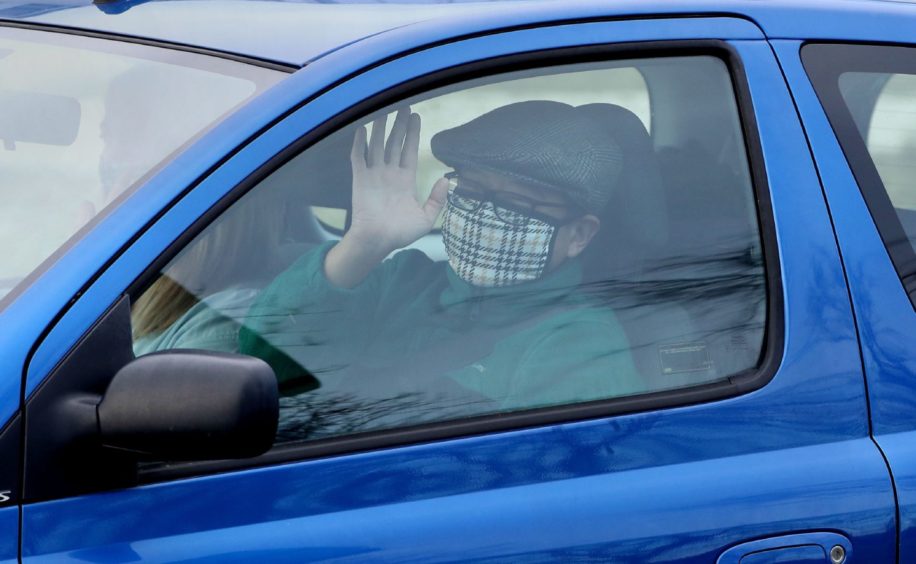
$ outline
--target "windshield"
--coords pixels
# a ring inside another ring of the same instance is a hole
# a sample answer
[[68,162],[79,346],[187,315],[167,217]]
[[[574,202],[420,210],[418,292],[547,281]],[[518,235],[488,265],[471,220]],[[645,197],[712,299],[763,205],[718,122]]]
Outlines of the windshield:
[[0,28],[0,191],[4,204],[0,209],[0,300],[9,293],[94,217],[187,142],[201,133],[238,105],[286,75],[281,72],[210,56],[115,41],[13,28]]

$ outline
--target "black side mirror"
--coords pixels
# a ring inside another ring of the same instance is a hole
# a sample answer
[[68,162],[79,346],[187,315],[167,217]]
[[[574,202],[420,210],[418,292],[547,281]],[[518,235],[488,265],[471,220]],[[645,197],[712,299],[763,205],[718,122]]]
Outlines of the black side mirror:
[[255,456],[269,449],[275,437],[279,411],[276,379],[269,365],[253,357],[209,352],[175,350],[134,358],[129,300],[126,296],[117,301],[82,338],[26,402],[25,454],[22,499],[31,502],[137,485],[139,481],[138,460],[143,458],[161,461],[218,459]]
[[279,414],[277,382],[272,369],[262,360],[242,355],[192,350],[173,350],[143,356],[129,363],[116,373],[97,408],[99,433],[103,446],[130,451],[159,460],[199,460],[252,457],[263,453],[271,447],[277,430]]

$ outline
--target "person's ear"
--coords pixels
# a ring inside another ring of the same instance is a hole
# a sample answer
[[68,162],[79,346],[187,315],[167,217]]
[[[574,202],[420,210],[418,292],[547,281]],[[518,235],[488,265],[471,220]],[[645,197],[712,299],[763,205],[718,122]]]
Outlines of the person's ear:
[[567,251],[567,257],[572,258],[578,256],[589,244],[600,228],[600,220],[594,215],[588,214],[577,219],[566,226],[569,230],[569,239]]

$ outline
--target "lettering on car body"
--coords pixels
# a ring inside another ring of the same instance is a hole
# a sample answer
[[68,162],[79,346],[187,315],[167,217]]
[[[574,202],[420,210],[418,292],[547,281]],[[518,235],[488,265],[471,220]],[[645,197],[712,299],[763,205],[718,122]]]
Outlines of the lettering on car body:
[[12,492],[8,490],[6,491],[0,491],[0,503],[4,503],[10,500],[11,493]]

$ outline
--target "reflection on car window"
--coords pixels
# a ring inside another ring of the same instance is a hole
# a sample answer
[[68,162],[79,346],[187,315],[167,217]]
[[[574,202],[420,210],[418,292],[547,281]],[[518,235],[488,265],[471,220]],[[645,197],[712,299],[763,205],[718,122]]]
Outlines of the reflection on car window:
[[[913,104],[916,99],[916,74],[848,72],[840,75],[840,88],[848,103],[855,104],[854,112],[863,116],[870,114],[870,119],[857,122],[887,194],[912,248],[916,249],[916,186],[912,181],[916,166],[916,113],[913,109]],[[871,90],[877,95],[864,102],[862,92]]]
[[[916,98],[916,75],[893,74],[882,77],[886,82],[875,104],[871,120],[865,132],[867,143],[894,207],[909,210],[916,210],[916,189],[911,180],[916,170],[916,164],[912,161],[916,152],[916,112],[913,108],[913,103]],[[848,78],[852,80],[865,73],[848,73]]]
[[0,212],[0,237],[5,251],[0,262],[0,299],[58,249],[96,214],[177,149],[244,100],[283,77],[283,73],[211,57],[113,41],[4,27],[0,33],[0,166],[4,204]]
[[916,51],[908,47],[881,45],[825,44],[809,44],[802,51],[804,64],[832,124],[896,270],[912,303],[916,306],[916,191],[911,180],[916,154],[916,121],[912,106],[916,96]]
[[[401,101],[337,131],[293,159],[247,193],[172,260],[133,306],[135,351],[140,354],[172,348],[202,348],[240,352],[264,358],[275,370],[283,394],[278,442],[306,440],[482,415],[625,397],[719,381],[756,366],[763,346],[766,294],[754,199],[732,87],[725,64],[713,57],[697,56],[561,66],[507,74],[458,84]],[[572,99],[560,84],[583,92]],[[654,99],[667,101],[664,107],[648,107]]]

